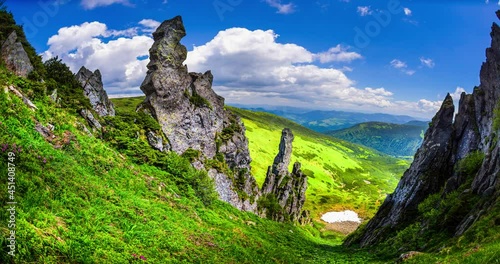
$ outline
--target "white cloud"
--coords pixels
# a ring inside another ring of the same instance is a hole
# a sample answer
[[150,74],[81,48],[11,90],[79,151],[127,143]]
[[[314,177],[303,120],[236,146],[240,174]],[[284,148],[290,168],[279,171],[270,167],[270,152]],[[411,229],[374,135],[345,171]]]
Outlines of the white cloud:
[[432,59],[428,58],[421,57],[420,60],[420,61],[422,65],[427,67],[429,68],[433,68],[435,65],[434,61]]
[[[196,46],[189,52],[186,62],[190,71],[202,72],[211,69],[214,75],[214,88],[216,92],[225,97],[227,103],[282,105],[293,105],[312,108],[322,108],[349,109],[359,111],[386,112],[403,109],[404,113],[414,115],[429,116],[435,113],[427,104],[431,101],[403,102],[394,101],[392,97],[394,93],[382,87],[373,87],[357,88],[355,81],[350,79],[345,73],[353,70],[347,66],[340,69],[319,67],[313,64],[315,60],[320,60],[326,54],[337,54],[346,50],[338,45],[327,52],[315,54],[302,47],[295,44],[286,44],[277,42],[278,35],[271,30],[264,31],[260,30],[251,31],[244,28],[232,28],[220,32],[209,42],[200,46]],[[353,57],[347,56],[343,61],[349,61]]]
[[329,49],[328,51],[319,53],[314,56],[322,63],[337,62],[350,62],[357,59],[361,59],[363,57],[358,53],[354,52],[350,52],[348,51],[349,47],[344,47],[339,44],[338,45]]
[[361,16],[365,16],[370,15],[374,12],[370,9],[370,6],[359,6],[357,7],[357,11]]
[[456,90],[452,93],[450,93],[450,94],[453,99],[455,103],[458,103],[460,99],[462,93],[467,91],[464,88],[460,87],[456,87]]
[[412,11],[408,8],[405,7],[404,10],[405,15],[407,16],[411,16],[412,15]]
[[393,68],[398,69],[402,72],[406,74],[411,76],[412,75],[417,72],[414,70],[408,69],[408,67],[406,63],[398,59],[393,59],[390,63],[390,64]]
[[146,36],[138,35],[137,31],[144,31],[149,29],[141,26],[123,30],[109,30],[105,24],[98,22],[86,22],[81,25],[61,28],[56,35],[50,37],[47,44],[50,48],[43,53],[43,58],[48,59],[55,56],[59,56],[70,68],[73,72],[77,72],[82,65],[92,70],[99,69],[103,76],[103,81],[105,85],[105,89],[111,94],[116,93],[130,93],[141,94],[139,87],[147,72],[146,66],[149,61],[146,57],[149,55],[148,51],[153,43],[153,38]]
[[266,3],[272,7],[276,8],[278,10],[277,13],[282,14],[290,14],[295,12],[295,6],[293,3],[283,4],[282,5],[281,0],[265,0]]
[[93,9],[98,7],[102,7],[107,6],[114,4],[120,4],[129,6],[133,5],[128,1],[130,0],[81,0],[81,4],[83,7],[83,8],[88,10]]
[[150,19],[144,19],[142,20],[138,23],[146,28],[142,31],[151,33],[154,32],[159,27],[161,23],[158,21]]
[[408,67],[406,66],[408,65],[404,62],[397,59],[395,59],[390,62],[391,66],[397,69],[400,69]]
[[[435,103],[424,99],[416,102],[393,101],[393,92],[381,87],[356,87],[356,82],[345,75],[354,69],[345,66],[338,69],[330,67],[321,67],[313,63],[320,61],[330,61],[347,62],[360,56],[348,52],[346,48],[338,45],[325,52],[313,53],[301,46],[291,43],[277,43],[278,34],[271,30],[250,30],[243,28],[232,28],[220,32],[211,40],[203,45],[194,47],[188,54],[186,62],[190,71],[202,72],[212,70],[214,77],[214,89],[230,103],[282,105],[293,105],[312,108],[337,109],[392,113],[396,108],[399,113],[428,117],[433,114]],[[92,70],[101,69],[105,88],[110,96],[142,95],[139,87],[147,73],[148,51],[153,43],[152,37],[141,35],[157,24],[152,20],[142,20],[135,30],[109,30],[105,24],[97,22],[87,22],[80,25],[62,28],[48,40],[49,49],[43,53],[44,60],[57,55],[75,72],[83,65]],[[136,32],[136,35],[128,36],[129,32]]]

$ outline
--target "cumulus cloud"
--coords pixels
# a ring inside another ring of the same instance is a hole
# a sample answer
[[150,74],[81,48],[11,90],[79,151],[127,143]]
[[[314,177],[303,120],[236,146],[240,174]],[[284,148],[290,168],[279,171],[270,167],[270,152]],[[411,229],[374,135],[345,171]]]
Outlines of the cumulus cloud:
[[434,61],[432,59],[428,58],[421,57],[420,60],[420,61],[422,65],[427,67],[429,68],[433,68],[435,65]]
[[406,74],[411,76],[412,75],[417,71],[409,69],[406,63],[398,59],[393,59],[390,63],[390,64],[393,68],[398,69],[402,72]]
[[350,62],[357,59],[361,59],[363,57],[358,53],[354,52],[350,52],[348,51],[349,47],[344,47],[339,44],[339,45],[336,46],[329,49],[328,51],[319,53],[314,56],[322,63],[337,62]]
[[277,13],[282,14],[290,14],[295,12],[295,6],[293,3],[283,4],[282,5],[281,0],[265,0],[265,1],[268,5],[277,9]]
[[[324,52],[314,53],[301,46],[291,43],[279,43],[277,34],[272,30],[250,30],[243,28],[232,28],[219,32],[214,38],[203,45],[195,46],[188,53],[186,63],[190,71],[201,72],[211,69],[214,75],[214,89],[230,103],[281,105],[292,105],[311,108],[340,109],[390,113],[396,109],[401,113],[427,117],[434,113],[439,102],[434,102],[423,99],[417,102],[395,101],[393,92],[379,86],[371,87],[356,87],[356,82],[345,75],[354,69],[341,65],[337,68],[331,67],[321,67],[316,63],[327,62],[348,62],[362,56],[348,51],[348,47],[338,45]],[[153,20],[141,20],[134,29],[114,30],[99,22],[87,22],[80,25],[62,28],[48,40],[49,49],[43,53],[44,60],[58,55],[75,73],[82,65],[92,70],[100,69],[102,74],[105,87],[111,97],[130,95],[142,95],[139,87],[147,72],[148,51],[153,43],[151,37],[144,35],[158,24]],[[400,61],[397,65],[406,64]]]
[[141,94],[139,87],[147,72],[146,66],[149,61],[147,58],[149,49],[153,43],[152,37],[137,34],[140,31],[148,31],[148,26],[144,27],[142,24],[134,28],[122,30],[116,30],[108,29],[106,24],[98,22],[86,22],[80,25],[60,28],[56,35],[50,37],[47,43],[49,49],[42,54],[44,59],[48,59],[57,56],[63,60],[70,68],[73,72],[77,72],[82,65],[92,70],[98,69],[101,71],[106,90],[111,94],[116,93],[130,93]]
[[404,10],[404,14],[407,16],[411,16],[412,15],[412,11],[410,9],[405,7],[403,10]]
[[114,4],[120,4],[129,6],[133,6],[132,5],[129,1],[130,0],[81,0],[81,4],[83,7],[83,8],[88,10],[93,9],[98,7],[102,7],[107,6]]
[[232,28],[220,32],[210,41],[203,45],[194,47],[188,54],[186,63],[190,71],[202,72],[211,69],[215,77],[214,82],[214,89],[220,94],[226,98],[225,102],[247,104],[292,105],[303,107],[319,108],[354,109],[361,111],[390,112],[394,109],[404,109],[405,113],[425,116],[433,114],[435,109],[429,106],[430,101],[406,102],[392,100],[394,93],[382,87],[373,87],[357,88],[355,81],[350,79],[345,73],[353,70],[347,66],[339,69],[328,67],[319,67],[313,63],[317,61],[342,61],[346,62],[362,56],[350,54],[342,56],[336,56],[342,52],[346,52],[346,48],[338,45],[328,51],[315,54],[300,46],[288,43],[279,43],[277,34],[271,30],[256,30],[252,31],[244,28]]
[[357,8],[357,12],[362,16],[364,16],[371,15],[373,12],[370,7],[371,6],[358,6]]

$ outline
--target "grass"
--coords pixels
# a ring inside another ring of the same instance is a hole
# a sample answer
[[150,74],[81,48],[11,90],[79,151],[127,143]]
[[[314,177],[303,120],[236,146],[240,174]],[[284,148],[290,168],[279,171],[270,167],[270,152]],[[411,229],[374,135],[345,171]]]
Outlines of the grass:
[[[354,263],[381,262],[366,252],[351,252],[341,248],[339,239],[324,239],[314,226],[303,227],[275,222],[260,218],[251,213],[241,212],[227,204],[216,199],[208,206],[196,194],[193,187],[178,183],[178,178],[193,173],[193,168],[182,166],[188,161],[174,154],[166,159],[166,170],[145,163],[137,164],[134,157],[119,152],[112,143],[88,135],[77,128],[76,122],[84,123],[81,118],[44,100],[34,101],[38,108],[36,112],[27,109],[21,100],[9,94],[0,93],[0,111],[7,114],[0,116],[0,142],[2,146],[0,171],[7,172],[6,162],[9,152],[16,153],[16,254],[14,258],[4,253],[0,257],[0,263],[238,263]],[[61,148],[56,148],[34,130],[35,119],[44,125],[54,124],[55,141],[63,142]],[[9,230],[7,226],[8,211],[3,209],[0,213],[0,246],[5,249],[8,242]],[[4,206],[9,197],[6,191],[1,191],[0,200]],[[0,183],[0,190],[7,190],[7,180]],[[115,101],[118,110],[121,105]]]
[[364,218],[371,218],[387,194],[392,192],[404,171],[410,164],[406,161],[390,157],[372,149],[329,137],[320,133],[315,132],[293,122],[269,113],[251,111],[229,107],[227,108],[241,116],[246,127],[246,135],[249,139],[249,146],[252,159],[252,172],[260,186],[264,181],[267,169],[272,164],[277,152],[282,129],[286,127],[291,128],[294,135],[291,169],[295,161],[302,162],[302,169],[308,176],[308,186],[305,208],[311,211],[314,219],[318,220],[324,212],[333,210],[350,209],[356,211]]

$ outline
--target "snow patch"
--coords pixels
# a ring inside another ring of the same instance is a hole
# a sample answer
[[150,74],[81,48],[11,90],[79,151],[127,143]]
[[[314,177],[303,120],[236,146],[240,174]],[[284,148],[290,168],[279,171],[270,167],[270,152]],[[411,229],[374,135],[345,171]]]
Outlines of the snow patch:
[[328,223],[343,222],[349,221],[354,222],[361,223],[361,220],[356,212],[348,210],[340,212],[328,212],[322,215],[321,220],[322,220]]

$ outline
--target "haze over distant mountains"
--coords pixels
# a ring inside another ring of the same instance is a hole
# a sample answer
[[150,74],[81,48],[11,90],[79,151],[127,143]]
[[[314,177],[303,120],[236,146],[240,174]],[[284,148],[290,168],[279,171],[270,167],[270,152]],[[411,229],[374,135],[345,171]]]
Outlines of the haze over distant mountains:
[[413,121],[428,121],[424,119],[403,115],[394,115],[379,113],[364,113],[343,111],[331,110],[315,110],[291,107],[261,106],[255,106],[235,105],[236,107],[257,111],[262,111],[272,113],[284,117],[300,124],[315,131],[324,133],[325,132],[349,128],[357,124],[368,122],[380,122],[398,124],[404,124]]

